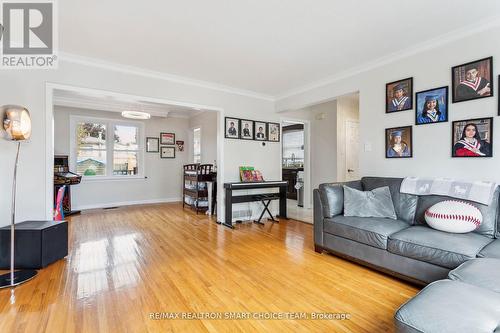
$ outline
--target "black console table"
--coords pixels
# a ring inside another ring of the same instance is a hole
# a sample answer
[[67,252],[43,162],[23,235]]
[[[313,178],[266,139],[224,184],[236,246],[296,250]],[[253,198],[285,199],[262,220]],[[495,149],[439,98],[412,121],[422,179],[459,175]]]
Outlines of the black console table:
[[232,205],[238,203],[253,202],[262,200],[262,193],[243,195],[233,195],[233,191],[241,190],[260,189],[266,189],[279,188],[279,193],[275,193],[279,196],[279,217],[286,219],[287,217],[287,212],[286,195],[288,183],[287,181],[266,181],[262,182],[242,182],[224,183],[225,195],[225,221],[219,223],[230,228],[234,228],[232,221]]

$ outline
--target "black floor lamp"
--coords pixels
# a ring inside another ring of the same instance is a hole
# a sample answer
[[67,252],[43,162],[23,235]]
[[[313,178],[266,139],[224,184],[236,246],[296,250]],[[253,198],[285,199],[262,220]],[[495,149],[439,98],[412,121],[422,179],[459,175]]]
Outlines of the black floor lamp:
[[0,106],[0,114],[3,120],[3,128],[5,131],[4,139],[16,142],[17,150],[14,171],[12,190],[11,230],[10,257],[10,272],[6,274],[0,275],[0,288],[13,287],[29,280],[36,276],[37,270],[22,270],[14,271],[15,251],[15,225],[16,203],[16,185],[19,156],[21,142],[29,139],[31,135],[31,118],[28,110],[22,106],[10,105]]

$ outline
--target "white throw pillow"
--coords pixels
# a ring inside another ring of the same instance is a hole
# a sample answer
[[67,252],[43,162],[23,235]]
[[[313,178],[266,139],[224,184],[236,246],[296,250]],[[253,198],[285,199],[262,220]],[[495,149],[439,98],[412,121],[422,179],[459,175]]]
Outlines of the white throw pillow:
[[437,230],[453,233],[467,233],[479,228],[482,222],[482,215],[479,209],[470,203],[464,201],[454,200],[446,200],[435,204],[426,210],[425,215],[425,220],[429,226]]

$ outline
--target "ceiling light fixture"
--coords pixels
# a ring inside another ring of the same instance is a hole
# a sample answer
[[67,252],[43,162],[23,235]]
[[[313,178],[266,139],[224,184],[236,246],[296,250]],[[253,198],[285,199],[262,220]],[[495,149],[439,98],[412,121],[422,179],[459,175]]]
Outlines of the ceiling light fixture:
[[151,118],[151,116],[149,113],[137,111],[123,111],[121,114],[123,117],[131,119],[135,119],[146,120]]

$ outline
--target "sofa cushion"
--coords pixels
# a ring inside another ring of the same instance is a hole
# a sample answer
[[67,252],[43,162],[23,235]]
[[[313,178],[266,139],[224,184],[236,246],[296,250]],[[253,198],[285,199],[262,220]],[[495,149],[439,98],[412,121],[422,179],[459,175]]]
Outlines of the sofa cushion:
[[371,177],[363,177],[361,181],[364,191],[370,191],[376,188],[388,186],[390,190],[397,218],[413,225],[418,200],[418,196],[409,194],[400,193],[402,178]]
[[368,245],[382,249],[387,249],[387,244],[388,236],[391,234],[409,227],[408,223],[403,221],[384,218],[369,218],[357,217],[335,216],[336,217],[324,219],[324,231],[331,234],[359,242]]
[[323,217],[332,217],[341,214],[343,211],[343,204],[344,200],[343,189],[343,185],[359,190],[362,190],[362,186],[360,181],[350,181],[352,182],[340,183],[325,183],[319,185],[320,198],[323,205]]
[[477,257],[484,258],[496,258],[500,259],[500,239],[496,239],[481,250],[477,256]]
[[459,281],[488,289],[495,292],[500,293],[500,259],[490,258],[479,258],[471,260],[465,262],[457,268],[449,272],[448,279]]
[[472,332],[477,333],[493,333],[500,327],[500,294],[475,286],[456,281],[440,280],[430,284],[398,309],[395,315],[395,322],[399,332],[443,332],[466,333]]
[[396,219],[396,217],[389,187],[382,187],[369,191],[360,191],[344,185],[344,216],[369,217],[385,218]]
[[[486,205],[474,202],[463,200],[464,201],[469,202],[479,209],[483,218],[482,222],[479,228],[473,231],[473,232],[492,238],[494,237],[496,229],[497,210],[499,197],[499,189],[497,186],[492,203],[490,205]],[[447,196],[430,195],[426,196],[419,196],[415,220],[417,225],[425,224],[425,211],[430,207],[439,202],[446,200],[455,200],[457,199]]]
[[449,268],[455,268],[467,260],[475,258],[480,251],[492,240],[476,233],[456,234],[448,233],[432,229],[426,226],[412,226],[389,236],[387,250],[393,253],[419,260]]

